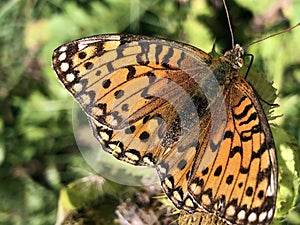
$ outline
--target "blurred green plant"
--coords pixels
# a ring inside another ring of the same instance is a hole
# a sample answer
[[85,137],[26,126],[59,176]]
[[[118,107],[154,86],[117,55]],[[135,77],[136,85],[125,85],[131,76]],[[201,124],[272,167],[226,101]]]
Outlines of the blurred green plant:
[[[187,42],[209,52],[216,41],[218,52],[231,47],[230,35],[222,1],[186,0],[140,0],[123,1],[119,0],[86,1],[38,0],[32,1],[10,0],[0,2],[0,113],[0,224],[55,224],[59,194],[68,188],[67,184],[74,182],[81,178],[90,176],[93,172],[84,161],[76,145],[72,128],[72,99],[60,85],[51,69],[51,56],[54,49],[65,42],[90,35],[102,33],[130,33],[152,35]],[[278,214],[273,224],[299,224],[300,218],[299,180],[300,108],[299,96],[300,92],[300,47],[298,40],[300,28],[252,46],[247,51],[255,55],[254,66],[268,75],[268,80],[273,80],[279,96],[276,102],[282,106],[275,110],[275,115],[284,115],[270,122],[276,124],[273,130],[279,159],[280,184],[278,204]],[[300,1],[290,1],[285,5],[279,1],[236,0],[227,2],[236,41],[243,45],[268,34],[279,31],[300,21]],[[114,199],[106,206],[115,208],[119,198]],[[126,189],[128,198],[138,189]],[[108,191],[105,193],[111,197],[115,194]],[[116,191],[124,189],[121,185]],[[251,83],[255,86],[255,78]]]

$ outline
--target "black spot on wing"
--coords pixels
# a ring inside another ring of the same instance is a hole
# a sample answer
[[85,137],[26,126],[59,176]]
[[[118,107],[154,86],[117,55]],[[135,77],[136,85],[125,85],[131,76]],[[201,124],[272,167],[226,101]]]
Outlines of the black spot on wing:
[[226,131],[224,135],[224,140],[227,139],[231,139],[232,141],[233,137],[233,132],[231,131]]
[[232,175],[228,175],[230,176],[227,176],[226,180],[226,184],[230,185],[232,182],[234,178],[234,176]]
[[86,70],[91,70],[94,66],[94,64],[90,62],[86,62],[84,65],[84,66]]
[[209,170],[207,166],[206,168],[202,170],[202,175],[204,175],[208,174]]
[[252,187],[248,187],[246,190],[246,194],[248,197],[252,196],[253,192],[253,188]]
[[185,167],[187,163],[187,161],[183,159],[177,164],[177,168],[180,170],[183,170]]
[[257,195],[259,199],[262,199],[264,196],[264,191],[262,190],[261,189]]
[[246,168],[242,166],[240,167],[240,171],[242,174],[246,174],[249,173],[250,168]]
[[84,59],[86,57],[86,53],[84,52],[80,52],[78,55],[78,56],[80,59]]
[[222,171],[222,166],[218,166],[215,171],[214,174],[214,176],[220,176],[220,175]]
[[102,87],[106,89],[110,87],[111,83],[110,79],[107,79],[102,82]]
[[150,136],[150,134],[148,132],[144,131],[140,134],[139,138],[141,142],[147,142]]
[[134,66],[129,66],[127,67],[128,71],[127,78],[126,77],[127,81],[128,81],[134,78],[135,74],[136,74],[136,70]]

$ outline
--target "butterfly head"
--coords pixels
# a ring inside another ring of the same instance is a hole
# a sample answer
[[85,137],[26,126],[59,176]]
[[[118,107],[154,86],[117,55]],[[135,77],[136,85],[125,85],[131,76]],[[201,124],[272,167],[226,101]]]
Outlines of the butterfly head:
[[244,62],[243,57],[244,59],[244,49],[238,44],[236,44],[233,49],[230,50],[225,52],[224,56],[230,60],[232,62],[235,69],[239,69],[243,66]]

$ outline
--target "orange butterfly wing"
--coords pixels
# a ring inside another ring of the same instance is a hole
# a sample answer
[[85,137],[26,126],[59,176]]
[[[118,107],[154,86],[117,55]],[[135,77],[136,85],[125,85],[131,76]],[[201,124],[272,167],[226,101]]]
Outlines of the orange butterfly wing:
[[245,224],[269,223],[274,215],[277,186],[277,166],[275,148],[269,126],[260,104],[251,87],[238,73],[240,62],[234,62],[235,58],[240,59],[240,55],[231,55],[214,59],[204,52],[191,46],[162,39],[131,35],[100,35],[71,42],[56,49],[53,55],[53,66],[59,78],[68,91],[72,94],[87,114],[95,136],[107,151],[119,159],[135,165],[155,166],[162,182],[162,188],[175,205],[190,212],[197,210],[216,214],[232,223]]
[[[273,217],[275,210],[277,186],[277,163],[275,147],[270,129],[261,106],[251,86],[242,77],[237,76],[235,81],[224,88],[224,96],[226,96],[228,119],[225,134],[216,157],[214,163],[204,168],[200,165],[205,161],[205,157],[201,158],[198,165],[195,165],[195,173],[191,178],[189,184],[189,192],[198,203],[207,211],[214,211],[219,215],[232,223],[243,224],[266,224],[270,223]],[[209,145],[206,150],[211,151]]]
[[[211,59],[207,54],[192,47],[175,42],[141,36],[127,35],[101,35],[68,43],[55,50],[53,56],[53,66],[60,80],[77,101],[88,116],[96,137],[104,145],[106,150],[117,158],[136,165],[152,165],[160,160],[166,149],[176,141],[181,134],[180,125],[184,123],[186,131],[192,124],[198,122],[198,110],[203,111],[208,103],[199,86],[203,86],[211,81],[211,76],[203,72],[208,69],[206,61]],[[198,83],[193,80],[196,76]],[[219,88],[216,83],[214,89]],[[198,71],[203,71],[201,76]]]

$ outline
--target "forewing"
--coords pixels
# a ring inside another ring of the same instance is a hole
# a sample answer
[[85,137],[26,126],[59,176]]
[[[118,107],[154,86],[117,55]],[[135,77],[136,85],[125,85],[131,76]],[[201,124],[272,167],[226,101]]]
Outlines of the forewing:
[[[105,150],[111,153],[117,158],[136,165],[149,165],[162,159],[165,150],[177,141],[182,134],[183,130],[187,130],[197,118],[203,114],[208,102],[201,88],[206,87],[210,92],[212,88],[207,88],[211,75],[206,72],[211,59],[209,55],[190,46],[175,42],[142,36],[128,35],[100,35],[71,42],[56,49],[53,54],[53,66],[60,80],[66,88],[74,97],[88,116],[96,138],[105,146]],[[181,129],[181,124],[186,127]]]

